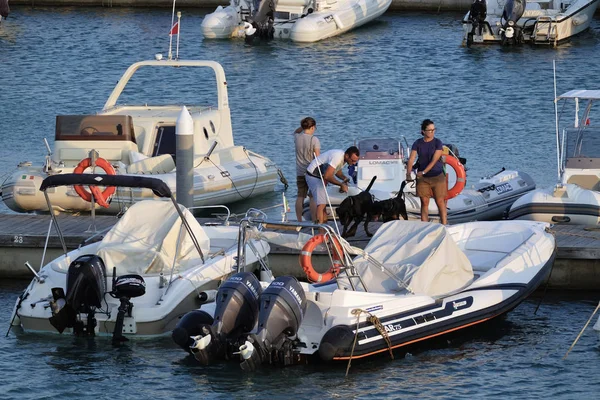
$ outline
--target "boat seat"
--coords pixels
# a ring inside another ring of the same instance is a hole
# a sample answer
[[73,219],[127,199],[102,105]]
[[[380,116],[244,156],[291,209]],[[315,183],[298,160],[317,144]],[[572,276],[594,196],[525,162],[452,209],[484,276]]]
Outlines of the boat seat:
[[500,262],[533,236],[533,232],[527,229],[519,231],[515,231],[496,233],[490,229],[474,229],[465,243],[463,251],[471,263],[473,270],[484,273],[496,267]]
[[169,154],[163,154],[163,155],[147,158],[138,161],[131,164],[127,167],[127,173],[134,174],[156,174],[169,173],[175,169],[175,163],[172,156]]
[[584,189],[587,189],[595,191],[600,191],[600,178],[596,175],[573,175],[568,178],[567,183],[571,184],[575,184],[579,186]]

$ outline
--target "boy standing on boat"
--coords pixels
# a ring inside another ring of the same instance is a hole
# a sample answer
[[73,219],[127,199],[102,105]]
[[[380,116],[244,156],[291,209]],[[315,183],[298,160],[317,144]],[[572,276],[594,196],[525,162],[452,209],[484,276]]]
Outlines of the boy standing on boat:
[[318,223],[324,223],[327,221],[326,208],[327,201],[326,188],[326,184],[329,183],[340,187],[341,192],[347,192],[349,179],[341,171],[345,164],[354,165],[359,161],[359,151],[357,147],[351,146],[346,151],[339,149],[328,150],[317,157],[308,165],[306,173],[306,180],[310,191],[317,204],[317,210],[316,215]]
[[439,210],[440,220],[441,224],[447,224],[447,212],[445,199],[447,194],[446,180],[441,157],[443,150],[443,146],[442,141],[434,137],[436,129],[433,121],[427,119],[422,122],[421,129],[421,133],[423,137],[415,141],[412,146],[407,168],[407,181],[412,180],[411,176],[412,168],[416,158],[418,157],[418,165],[416,195],[420,198],[421,208],[421,221],[429,222],[428,210],[430,198],[433,197]]
[[[315,156],[320,156],[320,141],[314,134],[316,128],[316,121],[311,117],[307,117],[301,120],[301,127],[296,130],[294,135],[296,159],[297,181],[297,196],[295,206],[297,221],[302,221],[303,204],[305,199],[308,194],[308,187],[305,175],[308,166]],[[315,220],[316,208],[316,204],[312,196],[310,199],[310,209],[311,217]]]

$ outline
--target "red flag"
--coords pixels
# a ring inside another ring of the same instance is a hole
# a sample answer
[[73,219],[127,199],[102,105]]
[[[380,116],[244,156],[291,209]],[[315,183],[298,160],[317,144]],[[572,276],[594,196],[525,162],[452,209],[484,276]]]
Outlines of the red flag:
[[176,22],[173,26],[170,31],[170,35],[178,35],[179,33],[179,22]]

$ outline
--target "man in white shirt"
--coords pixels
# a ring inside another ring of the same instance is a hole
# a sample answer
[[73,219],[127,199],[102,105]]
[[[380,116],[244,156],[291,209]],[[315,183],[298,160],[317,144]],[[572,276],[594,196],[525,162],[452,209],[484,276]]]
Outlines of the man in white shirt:
[[342,173],[342,169],[345,164],[354,165],[359,161],[359,151],[357,147],[351,146],[345,152],[340,149],[335,149],[324,152],[313,160],[308,166],[306,172],[306,180],[310,191],[317,204],[317,212],[316,214],[318,223],[325,223],[327,220],[326,210],[327,200],[325,184],[329,183],[340,187],[340,191],[347,192],[348,188],[347,183],[351,180]]

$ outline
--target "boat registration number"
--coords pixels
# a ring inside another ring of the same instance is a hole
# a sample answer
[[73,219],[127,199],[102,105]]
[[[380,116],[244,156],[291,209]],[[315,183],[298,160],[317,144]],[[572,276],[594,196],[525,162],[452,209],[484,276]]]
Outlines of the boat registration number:
[[512,186],[508,183],[503,183],[505,184],[497,185],[496,188],[496,192],[499,194],[501,194],[509,192],[513,190]]

